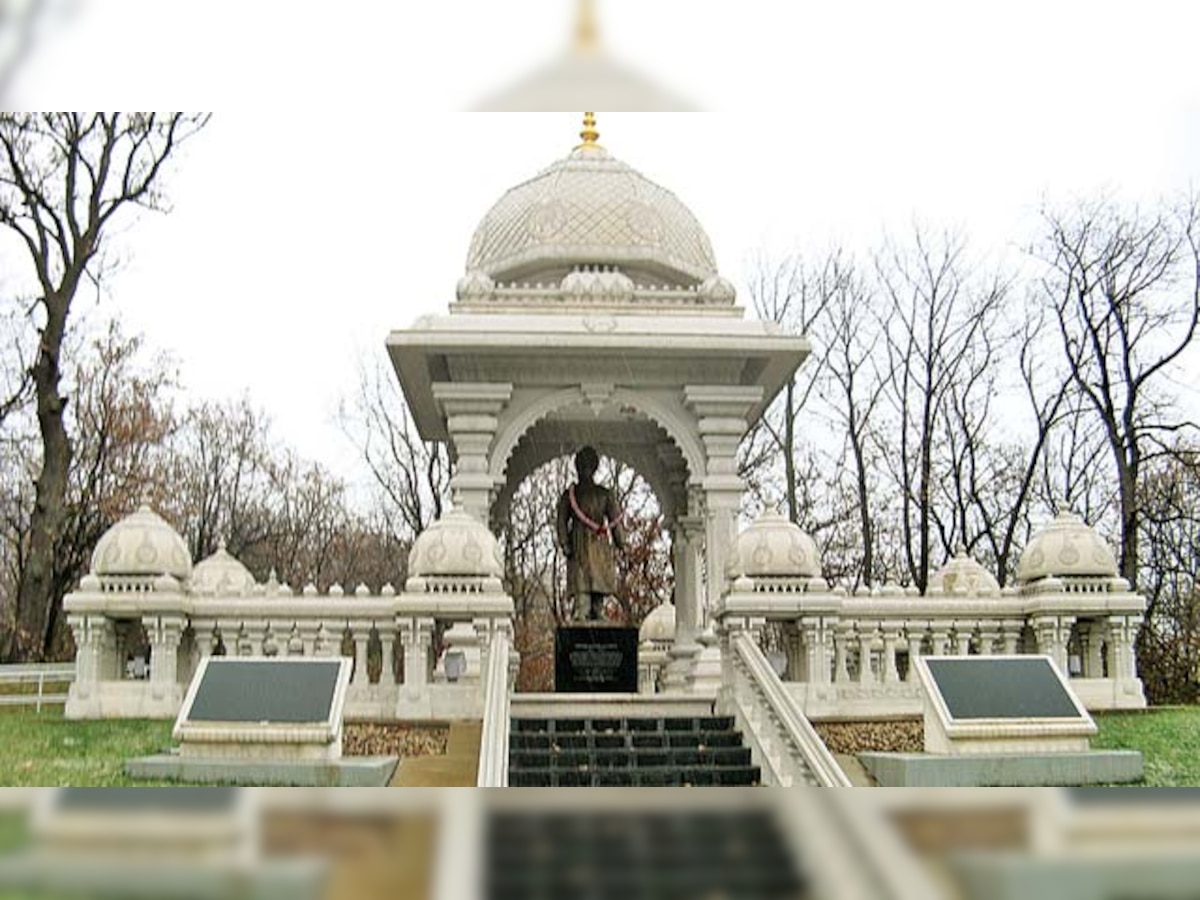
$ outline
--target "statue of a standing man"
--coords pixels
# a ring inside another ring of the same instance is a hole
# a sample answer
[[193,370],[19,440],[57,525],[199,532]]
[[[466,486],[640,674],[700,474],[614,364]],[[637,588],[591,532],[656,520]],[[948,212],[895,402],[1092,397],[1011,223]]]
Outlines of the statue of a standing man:
[[557,513],[557,537],[559,546],[567,557],[567,593],[575,599],[576,610],[584,597],[589,599],[589,620],[600,620],[605,597],[617,593],[617,572],[614,548],[625,550],[625,541],[621,521],[622,516],[612,492],[593,481],[599,466],[599,454],[591,447],[584,447],[576,454],[575,463],[578,479],[560,498]]

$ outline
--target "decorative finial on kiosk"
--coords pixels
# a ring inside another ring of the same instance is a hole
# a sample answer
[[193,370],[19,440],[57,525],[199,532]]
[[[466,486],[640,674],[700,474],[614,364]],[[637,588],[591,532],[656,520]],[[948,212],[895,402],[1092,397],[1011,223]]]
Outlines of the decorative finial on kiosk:
[[583,142],[578,149],[599,147],[598,141],[600,134],[597,128],[596,116],[594,112],[585,112],[584,117],[584,126],[580,136]]

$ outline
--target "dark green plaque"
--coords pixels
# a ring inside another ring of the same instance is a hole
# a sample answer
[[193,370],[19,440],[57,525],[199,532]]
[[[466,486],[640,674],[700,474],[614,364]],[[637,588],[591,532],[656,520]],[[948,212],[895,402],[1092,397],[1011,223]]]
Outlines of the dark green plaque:
[[341,660],[235,660],[211,658],[188,715],[188,721],[276,723],[286,724],[321,723],[328,721],[337,684]]
[[926,663],[952,719],[1081,718],[1079,710],[1066,690],[1049,660],[1042,657],[1014,658],[971,657],[958,659],[946,658],[925,658]]
[[142,788],[63,788],[58,793],[55,804],[59,810],[74,812],[101,812],[118,814],[129,813],[176,811],[201,814],[231,811],[237,803],[239,788],[194,788],[146,787]]

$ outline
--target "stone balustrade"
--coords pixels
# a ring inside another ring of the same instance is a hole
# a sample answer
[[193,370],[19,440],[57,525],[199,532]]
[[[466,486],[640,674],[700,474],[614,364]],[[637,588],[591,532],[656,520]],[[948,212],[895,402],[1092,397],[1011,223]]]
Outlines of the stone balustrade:
[[[312,586],[297,593],[280,584],[242,596],[194,595],[174,579],[108,579],[89,576],[64,604],[77,646],[77,677],[67,705],[67,717],[174,717],[180,708],[187,685],[203,658],[214,654],[233,657],[350,656],[355,660],[345,714],[356,719],[477,718],[482,714],[483,693],[478,665],[457,678],[447,678],[444,658],[434,657],[446,634],[454,630],[456,650],[482,661],[495,634],[511,634],[512,602],[494,578],[411,579],[401,594],[388,587],[374,595],[363,586],[350,593],[336,587],[322,596]],[[124,663],[132,646],[141,639],[141,628],[150,647],[149,679],[127,679]]]
[[912,660],[922,655],[944,655],[1037,653],[1051,656],[1091,710],[1145,707],[1141,683],[1137,676],[1133,647],[1145,602],[1119,577],[1099,580],[1048,579],[1022,588],[980,592],[932,590],[925,596],[893,584],[853,595],[818,578],[740,578],[736,579],[714,615],[723,631],[748,628],[750,623],[775,622],[787,663],[782,677],[807,714],[817,719],[920,715],[921,701]]

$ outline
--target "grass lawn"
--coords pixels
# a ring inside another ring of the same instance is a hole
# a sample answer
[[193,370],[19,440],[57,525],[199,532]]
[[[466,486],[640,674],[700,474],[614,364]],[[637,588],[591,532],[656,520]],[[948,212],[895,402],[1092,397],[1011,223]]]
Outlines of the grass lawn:
[[124,786],[148,783],[131,781],[123,772],[124,760],[130,757],[150,755],[171,745],[172,721],[66,721],[60,708],[36,713],[29,709],[0,709],[0,786]]
[[[123,764],[126,758],[157,753],[171,745],[171,721],[66,721],[58,708],[38,714],[29,709],[0,709],[0,786],[125,786],[150,783],[133,781],[124,775]],[[1094,748],[1141,750],[1145,756],[1146,786],[1165,787],[1200,787],[1200,707],[1153,710],[1148,712],[1095,714],[1100,733],[1093,741]]]
[[1097,749],[1141,750],[1145,758],[1145,785],[1155,787],[1200,787],[1200,707],[1172,707],[1142,712],[1097,714],[1093,716],[1101,732],[1091,743]]

